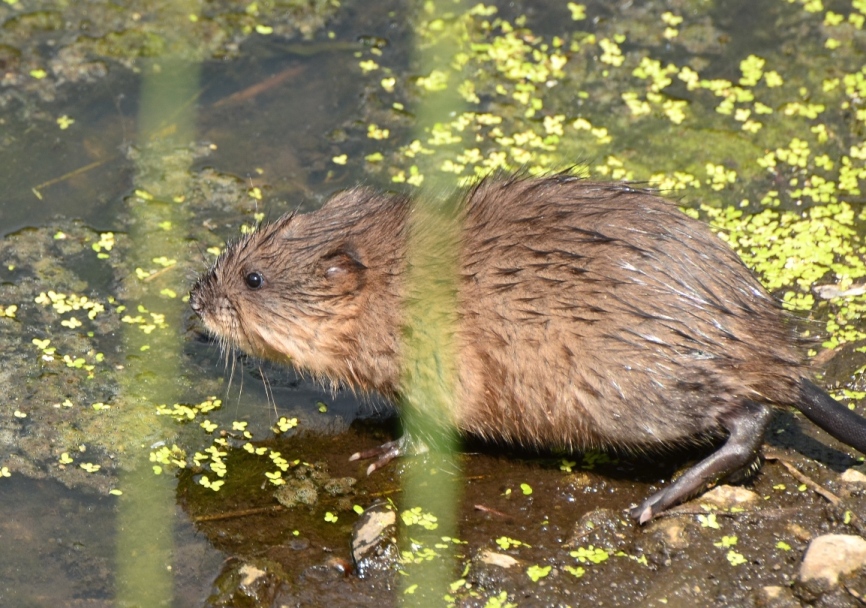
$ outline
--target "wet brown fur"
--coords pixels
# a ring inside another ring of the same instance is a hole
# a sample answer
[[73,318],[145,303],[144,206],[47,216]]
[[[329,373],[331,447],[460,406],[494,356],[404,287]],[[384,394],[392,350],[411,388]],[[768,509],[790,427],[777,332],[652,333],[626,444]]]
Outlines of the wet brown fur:
[[[484,181],[467,193],[457,212],[463,227],[460,238],[457,342],[459,377],[452,418],[463,432],[527,446],[578,449],[601,446],[638,450],[692,443],[726,435],[721,420],[748,401],[778,405],[796,401],[803,369],[777,305],[725,243],[667,201],[624,184],[595,183],[561,175],[544,178],[515,177]],[[406,197],[356,189],[339,194],[313,214],[286,216],[231,245],[193,289],[192,302],[208,328],[224,342],[261,357],[287,361],[333,385],[340,383],[394,397],[400,394],[402,303],[405,297],[406,247],[411,203]],[[263,287],[251,291],[244,279],[253,270],[265,277]]]

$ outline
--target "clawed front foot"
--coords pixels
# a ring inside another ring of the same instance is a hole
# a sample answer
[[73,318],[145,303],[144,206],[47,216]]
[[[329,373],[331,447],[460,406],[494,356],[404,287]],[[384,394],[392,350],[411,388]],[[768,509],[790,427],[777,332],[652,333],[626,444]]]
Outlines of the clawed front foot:
[[419,454],[428,451],[427,446],[422,443],[411,440],[406,434],[396,440],[385,443],[377,447],[355,453],[350,456],[349,460],[354,461],[373,458],[377,458],[377,460],[369,465],[366,471],[367,475],[385,466],[394,459],[401,456]]
[[369,475],[376,470],[385,466],[393,459],[403,455],[403,449],[401,445],[402,439],[387,442],[377,447],[355,453],[350,456],[349,461],[355,461],[363,459],[377,458],[377,460],[369,465],[366,472]]

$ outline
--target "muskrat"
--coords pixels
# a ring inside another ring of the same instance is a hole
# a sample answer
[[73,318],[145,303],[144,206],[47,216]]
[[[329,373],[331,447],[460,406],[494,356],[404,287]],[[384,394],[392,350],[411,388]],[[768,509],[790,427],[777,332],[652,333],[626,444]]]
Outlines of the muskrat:
[[[839,440],[866,454],[866,422],[811,382],[781,308],[729,247],[700,222],[680,212],[674,204],[626,183],[599,183],[561,174],[540,178],[517,176],[484,180],[463,194],[452,212],[459,228],[456,270],[456,385],[448,416],[460,432],[529,447],[576,450],[603,447],[636,452],[716,441],[721,447],[631,511],[641,524],[707,486],[754,463],[775,407],[792,405]],[[357,188],[337,194],[315,213],[286,215],[230,245],[191,290],[190,305],[221,342],[260,357],[288,362],[322,380],[398,398],[402,392],[401,379],[409,225],[417,212],[408,196]],[[401,442],[393,442],[352,458],[382,455],[382,463],[400,453]]]

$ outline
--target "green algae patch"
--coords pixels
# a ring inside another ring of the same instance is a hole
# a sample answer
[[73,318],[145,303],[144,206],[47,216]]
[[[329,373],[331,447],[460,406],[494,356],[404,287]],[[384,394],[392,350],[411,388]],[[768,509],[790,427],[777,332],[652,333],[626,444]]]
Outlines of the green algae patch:
[[[5,295],[17,302],[14,316],[0,320],[0,336],[9,365],[7,371],[10,394],[2,410],[27,409],[32,422],[25,425],[4,416],[4,432],[15,438],[7,458],[12,470],[37,478],[56,477],[68,485],[83,484],[106,492],[115,482],[112,473],[120,463],[112,458],[130,447],[127,430],[117,419],[116,375],[118,362],[114,355],[116,343],[111,334],[120,328],[119,302],[111,295],[94,293],[81,277],[91,263],[101,264],[103,273],[117,277],[123,270],[108,261],[96,261],[91,245],[101,240],[99,234],[79,224],[68,224],[60,231],[51,228],[26,230],[4,239],[0,252],[5,262]],[[83,475],[101,469],[109,475]],[[122,237],[118,245],[121,250],[127,245]]]
[[[187,278],[199,271],[201,263],[166,255],[149,255],[140,263],[130,258],[130,235],[122,230],[94,230],[78,222],[71,221],[39,228],[29,228],[6,236],[0,243],[0,280],[4,285],[0,313],[0,341],[8,364],[1,373],[9,394],[0,407],[0,434],[5,448],[1,464],[11,472],[38,479],[56,479],[71,487],[90,488],[103,495],[119,490],[118,475],[133,454],[154,452],[152,465],[173,472],[183,458],[179,454],[203,449],[211,443],[181,425],[163,424],[159,414],[173,414],[178,418],[219,409],[219,400],[212,396],[224,392],[224,379],[205,375],[182,363],[162,373],[138,367],[137,362],[152,352],[165,359],[162,340],[177,340],[178,314],[186,314],[180,295],[188,290]],[[204,216],[207,196],[218,190],[217,202],[234,188],[230,214],[236,222],[246,189],[241,180],[216,175],[212,170],[191,174],[186,167],[203,149],[184,147],[161,155],[162,166],[177,162],[175,173],[190,177],[185,202]],[[161,376],[176,387],[180,399],[163,406],[155,394],[130,393],[120,388],[130,373],[150,387]],[[223,241],[200,227],[197,241],[214,245]],[[125,348],[118,337],[125,332],[138,336],[134,348]],[[157,233],[166,233],[164,216],[152,226]],[[288,430],[297,424],[287,417],[278,424]],[[147,201],[134,194],[129,204],[142,206]],[[166,171],[152,167],[147,170],[166,179]],[[145,304],[141,299],[146,290],[155,296]],[[181,204],[150,199],[158,206]],[[135,158],[141,153],[130,147],[129,156]],[[162,449],[173,450],[170,458]]]
[[[201,5],[191,5],[187,3],[136,2],[133,8],[123,8],[113,3],[101,0],[87,3],[28,2],[0,3],[0,22],[6,47],[20,59],[4,73],[4,84],[15,86],[0,93],[0,100],[9,101],[24,92],[45,100],[55,99],[57,87],[69,82],[91,82],[104,78],[115,63],[138,71],[140,59],[170,57],[190,62],[238,57],[240,44],[254,36],[274,35],[287,39],[309,39],[331,19],[340,7],[340,0],[317,0],[310,2],[272,1],[239,3],[222,0]],[[46,44],[58,49],[56,56],[48,60],[41,55]]]

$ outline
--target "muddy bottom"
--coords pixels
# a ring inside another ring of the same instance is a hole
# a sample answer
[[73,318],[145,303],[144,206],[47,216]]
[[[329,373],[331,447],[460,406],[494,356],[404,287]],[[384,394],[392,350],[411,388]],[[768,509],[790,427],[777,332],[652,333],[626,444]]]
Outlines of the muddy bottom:
[[[792,589],[805,548],[813,537],[828,533],[862,534],[862,514],[866,513],[866,485],[840,481],[840,472],[857,463],[837,443],[788,415],[780,415],[765,451],[771,459],[745,483],[734,487],[735,498],[712,499],[716,492],[681,505],[641,528],[628,515],[626,510],[663,485],[697,453],[678,453],[661,458],[616,456],[602,453],[558,456],[515,453],[495,446],[470,444],[452,460],[433,454],[401,459],[367,477],[365,462],[348,462],[348,455],[391,439],[389,425],[364,423],[336,436],[304,435],[264,444],[290,461],[285,485],[274,486],[262,477],[262,464],[237,449],[226,458],[233,475],[216,495],[196,484],[192,472],[182,474],[178,497],[199,531],[228,556],[206,606],[397,606],[403,598],[410,605],[507,606],[709,606],[802,605]],[[409,504],[400,481],[411,466],[435,484],[444,477],[460,489],[453,513],[436,512],[424,504]],[[358,564],[351,549],[366,508],[393,509],[397,524],[381,534],[378,553]],[[406,587],[413,569],[443,559],[449,585],[439,590]],[[856,586],[819,600],[818,605],[857,605]],[[436,524],[454,518],[458,535],[444,537]],[[835,506],[814,489],[839,498]],[[791,603],[767,603],[768,592],[777,600]]]

